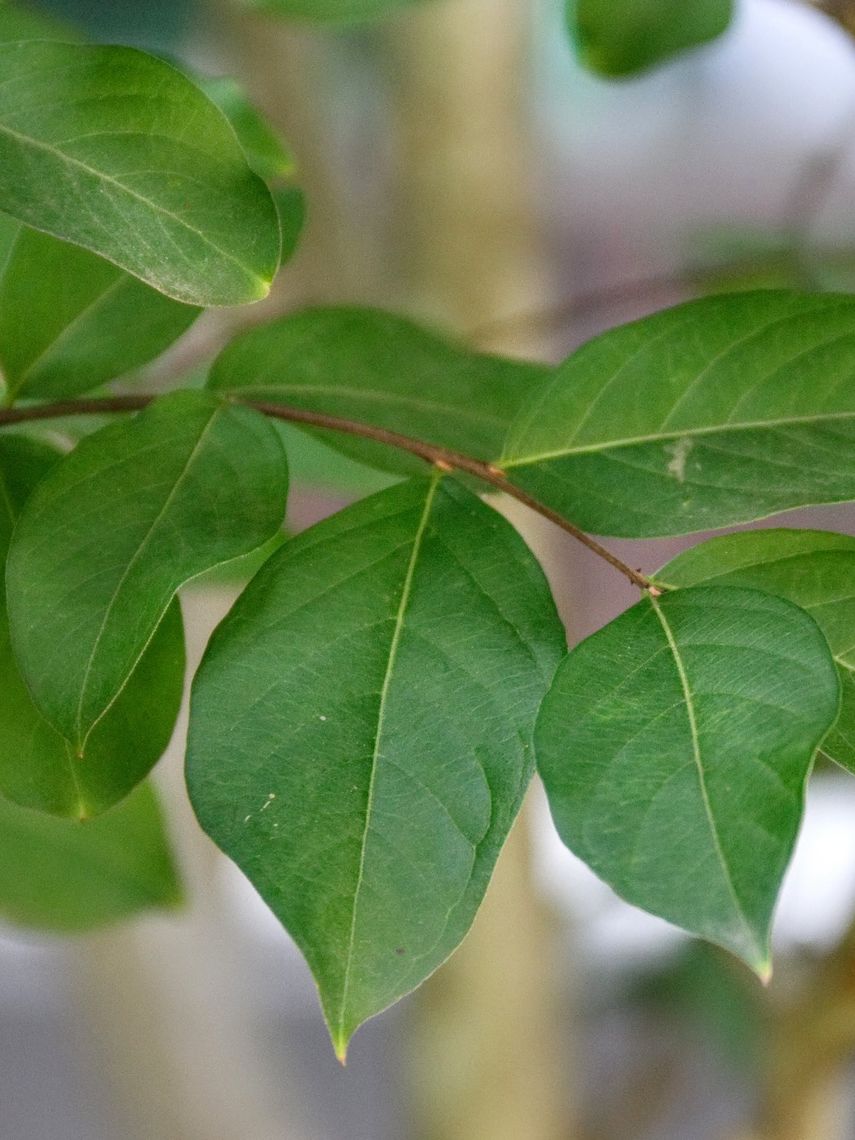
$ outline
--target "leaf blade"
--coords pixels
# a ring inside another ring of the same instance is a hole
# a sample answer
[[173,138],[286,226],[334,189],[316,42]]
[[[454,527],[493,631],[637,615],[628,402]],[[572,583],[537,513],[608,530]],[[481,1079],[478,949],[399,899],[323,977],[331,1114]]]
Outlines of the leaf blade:
[[84,46],[32,40],[0,44],[0,68],[6,78],[0,93],[0,207],[22,222],[97,253],[174,299],[197,305],[226,305],[256,301],[267,294],[278,263],[279,229],[275,207],[263,182],[250,171],[236,138],[220,112],[179,72],[163,62],[130,48]]
[[[535,710],[562,649],[563,637],[540,570],[507,524],[461,488],[417,480],[378,494],[284,545],[253,582],[212,641],[194,687],[186,774],[191,800],[204,830],[238,863],[295,938],[316,977],[332,1039],[340,1055],[357,1026],[416,986],[447,957],[468,928],[531,773],[530,732]],[[459,713],[468,700],[476,704],[478,725],[469,729]]]
[[[217,392],[238,392],[250,399],[283,403],[365,422],[483,458],[499,451],[509,426],[530,389],[551,372],[545,366],[473,352],[405,318],[378,310],[340,307],[310,309],[241,334],[223,352],[212,367],[208,387]],[[399,474],[421,474],[422,462],[375,443],[328,432],[317,433],[327,444],[364,463]]]
[[[23,675],[44,717],[81,752],[88,736],[122,690],[179,586],[193,576],[260,546],[278,531],[284,511],[287,470],[277,435],[264,419],[247,409],[226,406],[204,393],[183,391],[159,399],[139,415],[87,437],[37,489],[18,522],[7,568],[7,587],[12,643]],[[58,535],[62,542],[62,558],[55,555]]]
[[848,381],[855,358],[855,306],[847,296],[762,292],[705,298],[619,328],[593,340],[568,359],[540,389],[511,430],[501,461],[513,481],[592,532],[638,537],[685,533],[748,521],[797,506],[855,498],[855,465],[852,460],[855,433],[855,395]]
[[768,934],[776,895],[800,822],[804,786],[816,749],[838,714],[838,678],[824,638],[812,618],[787,602],[750,589],[691,587],[641,602],[572,651],[561,667],[541,710],[536,731],[538,763],[558,831],[565,843],[625,899],[734,952],[763,977],[769,971]]

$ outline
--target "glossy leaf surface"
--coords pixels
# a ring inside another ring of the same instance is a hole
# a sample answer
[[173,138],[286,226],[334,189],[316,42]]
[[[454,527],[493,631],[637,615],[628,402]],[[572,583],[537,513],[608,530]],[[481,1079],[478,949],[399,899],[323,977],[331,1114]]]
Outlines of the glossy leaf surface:
[[264,183],[249,168],[237,139],[223,115],[186,77],[162,61],[130,48],[85,46],[41,41],[0,43],[0,208],[27,224],[96,252],[171,297],[195,305],[226,305],[256,301],[267,294],[278,264],[279,230],[275,207]]
[[285,544],[260,571],[213,638],[194,685],[187,769],[191,799],[204,830],[241,867],[301,947],[315,976],[334,1045],[342,1057],[357,1026],[415,987],[454,950],[471,923],[532,772],[531,734],[536,710],[564,648],[563,634],[542,571],[511,526],[458,484],[415,480],[377,494]]
[[774,529],[727,535],[696,546],[669,563],[656,577],[675,586],[707,584],[753,587],[790,600],[811,614],[827,638],[840,673],[842,696],[841,711],[835,726],[823,742],[822,752],[843,766],[855,772],[855,537],[820,531]]
[[[287,404],[372,424],[485,459],[499,452],[512,420],[531,392],[551,371],[544,366],[476,353],[396,315],[369,309],[335,308],[308,310],[242,334],[229,345],[214,364],[209,383],[215,391],[239,391],[248,398]],[[361,461],[397,473],[422,473],[425,464],[386,446],[326,431],[323,441]]]
[[282,522],[287,481],[285,461],[277,435],[264,418],[247,409],[227,406],[203,393],[184,391],[163,397],[137,416],[112,425],[84,439],[35,491],[18,523],[9,556],[7,586],[12,644],[29,689],[47,720],[80,751],[92,730],[124,687],[180,584],[214,566],[253,550],[274,535]]
[[181,900],[181,892],[157,800],[151,787],[143,785],[121,804],[99,819],[83,824],[52,818],[0,800],[0,917],[17,925],[65,933],[87,930],[153,908],[176,906]]
[[569,0],[567,7],[568,25],[578,45],[582,60],[591,69],[612,77],[633,75],[667,60],[676,54],[703,44],[725,32],[733,16],[733,0]]
[[20,225],[16,236],[0,269],[0,369],[9,395],[31,398],[64,398],[78,395],[147,363],[177,339],[194,322],[199,310],[173,300],[88,251]]
[[793,846],[802,813],[804,787],[816,749],[838,715],[839,681],[826,641],[813,619],[790,603],[755,590],[698,586],[642,601],[574,649],[560,667],[540,712],[535,738],[538,761],[558,831],[566,844],[625,899],[736,953],[763,977],[770,971],[768,932],[779,885]]
[[588,343],[569,358],[532,398],[511,431],[502,462],[512,480],[590,532],[641,537],[683,533],[747,521],[797,506],[855,499],[855,299],[845,295],[764,292],[711,297],[617,328]]

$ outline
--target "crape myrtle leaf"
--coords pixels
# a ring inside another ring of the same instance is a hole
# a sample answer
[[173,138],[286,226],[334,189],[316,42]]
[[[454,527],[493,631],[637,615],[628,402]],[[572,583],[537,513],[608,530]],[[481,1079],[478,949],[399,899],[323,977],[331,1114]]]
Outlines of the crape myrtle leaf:
[[181,900],[181,890],[158,803],[152,788],[145,783],[122,803],[104,815],[86,824],[52,818],[0,799],[0,918],[21,926],[63,933],[78,932],[111,923],[148,909],[176,906]]
[[227,305],[254,301],[266,296],[278,264],[280,237],[276,210],[266,185],[250,170],[234,132],[222,113],[181,73],[163,61],[130,48],[79,45],[33,40],[0,44],[0,207],[22,222],[96,252],[174,299],[197,305]]
[[39,485],[26,506],[14,533],[7,568],[7,589],[12,645],[29,690],[46,719],[81,753],[88,736],[122,690],[178,588],[190,578],[258,547],[276,533],[282,523],[288,473],[279,438],[263,417],[249,409],[227,405],[203,392],[181,391],[160,398],[141,414],[111,425],[88,437]]
[[610,77],[629,76],[653,67],[684,51],[706,43],[722,34],[731,22],[734,7],[733,0],[567,0],[567,22],[583,63],[593,70]]
[[[394,314],[363,308],[313,308],[242,333],[223,352],[212,367],[208,385],[215,391],[238,391],[243,396],[362,421],[481,458],[490,458],[500,450],[510,424],[530,393],[552,370],[545,366],[478,353]],[[324,431],[324,442],[360,461],[398,474],[422,473],[423,462],[384,445]]]
[[17,224],[17,235],[6,259],[0,258],[0,370],[5,380],[8,397],[67,398],[84,392],[139,367],[161,353],[191,325],[200,310],[173,300],[89,251]]
[[790,600],[811,614],[826,636],[840,674],[842,697],[840,716],[821,746],[824,754],[851,771],[855,771],[855,537],[827,532],[808,530],[771,529],[722,536],[696,546],[667,564],[655,578],[679,587],[706,584],[752,587]]
[[272,182],[293,176],[296,168],[294,156],[267,120],[249,99],[243,87],[233,77],[196,78],[195,82],[200,88],[220,109],[228,120],[236,134],[251,167],[265,182]]
[[591,532],[638,537],[676,534],[744,522],[794,507],[855,499],[855,298],[848,295],[760,292],[704,298],[613,330],[584,345],[548,379],[513,425],[501,462],[512,481]]
[[455,948],[470,925],[532,773],[531,733],[536,710],[564,648],[563,633],[541,569],[512,527],[458,483],[419,479],[395,485],[287,542],[263,567],[214,636],[194,684],[187,764],[188,788],[201,826],[243,870],[295,939],[315,975],[334,1047],[341,1058],[358,1026],[421,983]]
[[535,734],[536,754],[557,829],[565,843],[623,898],[735,953],[763,978],[770,974],[769,927],[780,882],[790,856],[802,814],[804,786],[817,748],[839,713],[839,679],[826,641],[812,617],[790,603],[755,590],[712,586],[673,591],[660,598],[647,597],[573,650],[561,666],[542,706]]
[[[183,628],[177,601],[171,605],[122,693],[92,734],[83,757],[79,757],[38,712],[21,677],[10,647],[4,591],[0,597],[0,683],[4,697],[0,705],[0,793],[24,806],[78,819],[97,815],[127,794],[147,773],[165,749],[175,723],[183,690],[184,659]],[[0,437],[0,564],[4,563],[14,524],[33,488],[62,457],[56,451],[28,438],[5,434]]]
[[393,14],[424,0],[242,0],[245,6],[260,11],[284,17],[333,23],[356,23],[380,18]]

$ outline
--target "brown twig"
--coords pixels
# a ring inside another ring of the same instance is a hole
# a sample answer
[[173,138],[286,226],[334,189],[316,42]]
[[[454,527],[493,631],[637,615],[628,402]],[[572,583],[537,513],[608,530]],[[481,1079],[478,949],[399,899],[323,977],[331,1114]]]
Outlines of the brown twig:
[[[370,440],[407,452],[443,470],[467,473],[515,499],[562,529],[627,578],[640,589],[656,595],[660,592],[651,580],[631,567],[570,521],[511,482],[500,468],[489,462],[373,425],[340,417],[281,404],[235,399],[236,403],[249,407],[271,418],[351,435]],[[96,415],[144,410],[156,397],[148,394],[63,401],[47,404],[0,409],[0,427],[29,422],[78,415]]]

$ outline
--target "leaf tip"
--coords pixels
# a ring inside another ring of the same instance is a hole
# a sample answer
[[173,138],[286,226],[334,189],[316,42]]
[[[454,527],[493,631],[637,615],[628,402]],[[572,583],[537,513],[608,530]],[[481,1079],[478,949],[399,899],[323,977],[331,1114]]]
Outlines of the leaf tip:
[[337,1034],[332,1034],[332,1042],[336,1058],[342,1067],[345,1068],[347,1063],[347,1057],[350,1038],[343,1033],[339,1033]]
[[770,957],[767,956],[753,965],[752,968],[764,987],[768,987],[772,979],[773,973],[773,965]]

